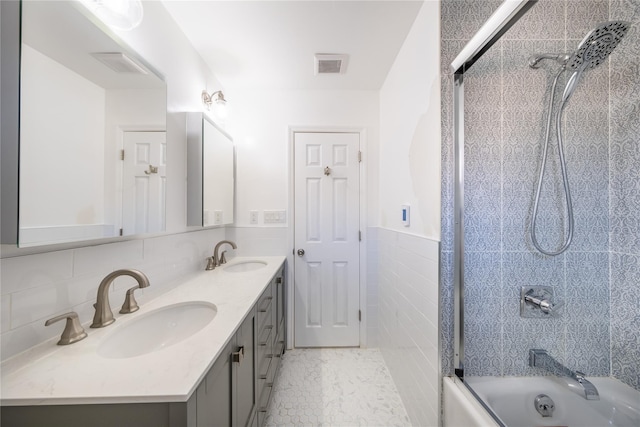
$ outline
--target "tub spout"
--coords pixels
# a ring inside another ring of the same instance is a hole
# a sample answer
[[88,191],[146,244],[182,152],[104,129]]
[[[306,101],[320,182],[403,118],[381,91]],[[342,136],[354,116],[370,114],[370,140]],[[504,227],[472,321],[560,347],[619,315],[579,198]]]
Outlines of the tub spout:
[[540,349],[530,349],[529,354],[529,366],[541,368],[554,375],[571,379],[572,383],[568,386],[587,400],[599,400],[599,394],[597,388],[585,378],[584,374],[578,371],[573,371],[563,365],[548,354],[546,350]]

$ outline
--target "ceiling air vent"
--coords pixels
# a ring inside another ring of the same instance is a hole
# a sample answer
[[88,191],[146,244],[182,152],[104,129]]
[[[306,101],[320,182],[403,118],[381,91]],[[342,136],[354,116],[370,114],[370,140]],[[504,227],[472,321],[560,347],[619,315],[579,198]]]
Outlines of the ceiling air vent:
[[315,54],[315,74],[345,74],[348,60],[348,55],[344,54]]
[[124,53],[118,52],[112,53],[92,53],[91,55],[98,60],[111,69],[119,73],[148,74],[146,69]]

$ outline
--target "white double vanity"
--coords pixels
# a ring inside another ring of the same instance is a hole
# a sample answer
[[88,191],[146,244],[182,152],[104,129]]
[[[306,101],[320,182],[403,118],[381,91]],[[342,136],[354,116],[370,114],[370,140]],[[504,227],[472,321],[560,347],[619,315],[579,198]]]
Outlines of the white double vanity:
[[133,314],[115,314],[116,322],[104,328],[87,329],[87,338],[70,345],[58,346],[54,339],[5,361],[2,366],[2,425],[19,426],[63,425],[68,427],[130,425],[143,426],[258,426],[263,424],[272,387],[284,348],[285,307],[284,302],[284,257],[260,257],[256,258],[236,258],[212,271],[203,271],[190,275],[170,291],[143,305]]

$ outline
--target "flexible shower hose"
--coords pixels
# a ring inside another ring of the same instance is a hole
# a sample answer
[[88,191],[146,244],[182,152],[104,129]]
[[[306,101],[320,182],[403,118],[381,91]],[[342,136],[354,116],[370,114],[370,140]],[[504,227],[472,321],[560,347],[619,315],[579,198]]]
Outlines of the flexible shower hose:
[[566,69],[563,67],[554,79],[549,103],[545,139],[542,162],[537,188],[534,205],[532,222],[530,230],[531,241],[536,249],[544,255],[553,256],[560,255],[568,249],[572,241],[574,229],[574,218],[569,185],[563,149],[562,126],[562,114],[567,102],[568,97],[562,97],[564,98],[556,114],[556,128],[558,143],[558,149],[564,190],[566,201],[568,224],[568,230],[566,239],[561,247],[556,251],[545,250],[540,245],[536,236],[536,225],[540,198],[546,165],[550,136],[550,132],[553,108],[553,103],[559,77]]

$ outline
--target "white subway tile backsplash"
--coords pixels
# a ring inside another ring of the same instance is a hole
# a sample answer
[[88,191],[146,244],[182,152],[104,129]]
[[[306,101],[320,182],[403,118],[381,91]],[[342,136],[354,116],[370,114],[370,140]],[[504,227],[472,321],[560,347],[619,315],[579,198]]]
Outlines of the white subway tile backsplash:
[[[219,228],[200,231],[176,234],[32,255],[26,255],[0,260],[2,293],[0,310],[2,360],[19,353],[60,334],[62,327],[54,325],[44,328],[44,321],[48,318],[70,311],[76,311],[82,324],[88,326],[93,318],[95,301],[99,284],[106,274],[120,268],[135,268],[145,273],[150,278],[151,288],[136,291],[138,303],[143,303],[171,289],[176,284],[175,280],[205,268],[205,257],[212,255],[214,245],[225,238],[225,228]],[[127,276],[115,279],[109,294],[112,309],[116,314],[124,299],[125,291],[136,284],[135,280]]]
[[240,256],[266,256],[289,255],[288,229],[283,227],[232,227],[227,230],[227,237],[236,243],[238,247],[235,255]]
[[[55,324],[59,326],[45,327],[43,322],[33,322],[20,327],[8,331],[1,334],[0,339],[0,347],[2,360],[6,359],[43,342],[60,335],[64,327],[64,324]],[[55,345],[54,341],[51,345]]]
[[19,257],[5,258],[0,260],[0,278],[1,292],[3,295],[22,290],[57,283],[72,276],[73,272],[73,251],[69,250]]
[[1,328],[0,332],[3,333],[9,330],[11,326],[10,318],[11,312],[11,298],[10,294],[4,295],[0,295],[0,328]]
[[80,248],[74,250],[73,268],[73,276],[79,276],[93,274],[105,275],[117,269],[124,268],[140,263],[143,259],[143,240],[132,240],[130,241]]

